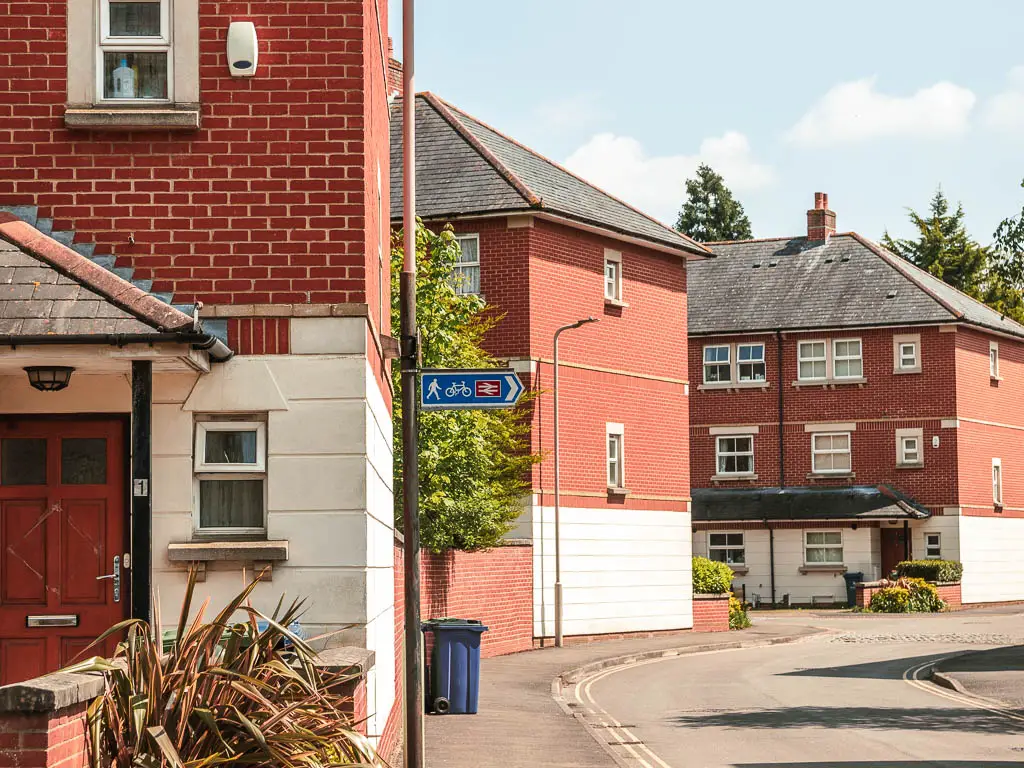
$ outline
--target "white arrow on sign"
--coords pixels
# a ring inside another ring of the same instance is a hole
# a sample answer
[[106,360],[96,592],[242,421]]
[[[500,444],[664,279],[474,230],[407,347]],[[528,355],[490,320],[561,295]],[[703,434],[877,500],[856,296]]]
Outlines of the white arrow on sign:
[[515,402],[522,390],[522,386],[517,376],[513,375],[506,375],[506,381],[509,386],[509,392],[505,399],[505,402]]

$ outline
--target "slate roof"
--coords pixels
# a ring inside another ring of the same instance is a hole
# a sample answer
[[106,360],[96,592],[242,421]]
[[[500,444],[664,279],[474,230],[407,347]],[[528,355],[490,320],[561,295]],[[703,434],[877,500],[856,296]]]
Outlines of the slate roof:
[[829,520],[864,520],[927,519],[931,513],[912,499],[889,486],[857,486],[842,488],[789,487],[785,488],[696,488],[692,489],[692,517],[695,522]]
[[163,334],[193,333],[193,320],[188,315],[168,305],[6,212],[0,214],[0,335],[7,337],[115,335],[144,335],[154,337]]
[[[416,96],[417,214],[424,219],[442,219],[475,214],[544,211],[689,253],[709,256],[709,251],[701,245],[592,185],[558,165],[430,93],[423,93]],[[391,109],[392,126],[390,147],[392,210],[394,220],[400,220],[402,211],[402,166],[401,103],[399,99]]]
[[833,235],[827,242],[798,237],[708,244],[717,258],[691,264],[688,270],[689,332],[692,336],[734,332],[963,322],[1024,337],[1024,327],[856,233]]

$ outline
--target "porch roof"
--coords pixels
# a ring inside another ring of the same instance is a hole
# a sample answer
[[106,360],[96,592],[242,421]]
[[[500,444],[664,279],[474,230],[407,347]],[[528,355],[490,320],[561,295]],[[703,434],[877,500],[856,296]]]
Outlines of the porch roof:
[[907,495],[887,485],[831,488],[804,487],[770,488],[696,488],[692,490],[692,518],[694,522],[763,521],[874,520],[923,519],[930,517],[930,512]]

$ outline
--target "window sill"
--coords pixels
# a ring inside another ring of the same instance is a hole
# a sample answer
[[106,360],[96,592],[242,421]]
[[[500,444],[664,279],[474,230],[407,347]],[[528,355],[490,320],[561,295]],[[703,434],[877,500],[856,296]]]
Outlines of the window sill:
[[120,131],[153,130],[197,130],[200,126],[200,109],[198,104],[162,105],[158,107],[142,105],[137,106],[117,104],[66,108],[64,119],[66,127],[73,129]]
[[896,468],[899,469],[924,469],[924,462],[918,462],[916,463],[897,463]]
[[901,375],[918,374],[922,373],[922,369],[919,367],[915,368],[901,369],[894,369],[893,372],[894,375]]
[[848,569],[845,565],[833,564],[809,565],[805,564],[798,569],[801,574],[822,573],[846,573]]
[[606,307],[623,308],[629,307],[628,303],[618,299],[614,299],[605,297],[604,302]]
[[792,386],[797,388],[804,387],[810,387],[833,388],[837,386],[852,385],[863,387],[867,382],[867,378],[846,378],[838,379],[833,378],[829,379],[805,380],[797,380],[792,382]]
[[168,545],[168,560],[174,562],[245,561],[264,562],[287,561],[289,557],[289,541],[243,541],[219,539],[220,540],[198,541],[187,543],[172,543]]
[[749,568],[745,566],[730,566],[732,570],[734,575],[745,575],[749,573]]
[[811,472],[806,474],[806,478],[810,480],[821,479],[852,479],[856,477],[856,473],[852,472],[826,473],[819,473]]
[[1003,380],[1003,377],[999,376],[990,376],[990,382],[997,385]]
[[698,390],[722,390],[729,391],[745,389],[759,389],[766,390],[770,388],[770,383],[766,381],[751,381],[749,382],[732,382],[706,383],[698,385]]
[[711,480],[715,482],[732,481],[757,481],[759,476],[755,473],[738,473],[736,474],[716,474],[711,476]]
[[610,496],[619,496],[623,497],[627,496],[629,492],[626,488],[618,487],[613,487],[609,486],[607,489],[607,494]]

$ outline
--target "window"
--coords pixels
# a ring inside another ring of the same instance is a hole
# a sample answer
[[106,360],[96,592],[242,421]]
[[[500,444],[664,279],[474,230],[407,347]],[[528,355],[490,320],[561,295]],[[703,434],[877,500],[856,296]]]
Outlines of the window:
[[990,342],[989,353],[990,377],[994,379],[999,379],[999,352],[998,343],[993,341],[994,342]]
[[798,342],[798,379],[803,380],[824,380],[827,376],[826,342],[822,341]]
[[926,559],[941,559],[941,537],[940,533],[925,533],[925,555]]
[[737,346],[738,380],[742,382],[747,381],[765,381],[766,377],[765,356],[765,349],[764,344],[741,344]]
[[266,430],[263,422],[205,421],[197,423],[195,461],[196,529],[203,532],[234,533],[263,533],[265,526]]
[[992,458],[992,474],[993,500],[996,505],[1002,505],[1003,501],[1002,475],[1001,470],[1001,460],[997,458]]
[[477,234],[456,236],[456,242],[460,249],[460,254],[453,269],[452,278],[452,284],[456,293],[460,295],[476,295],[480,293],[480,277],[479,238]]
[[899,374],[906,373],[921,373],[920,348],[920,335],[914,334],[912,335],[897,335],[893,337],[894,367],[894,372]]
[[833,374],[836,379],[863,378],[862,346],[860,339],[838,339],[833,341]]
[[904,466],[922,466],[924,462],[923,447],[923,429],[900,429],[896,431],[897,465]]
[[100,0],[100,37],[98,50],[97,93],[103,100],[159,100],[166,101],[171,99],[171,43],[170,0],[138,0],[130,2],[118,2],[114,0]]
[[744,532],[734,533],[709,533],[709,559],[731,565],[745,565]]
[[805,531],[805,564],[811,565],[824,564],[843,564],[842,531]]
[[716,383],[731,382],[730,345],[720,345],[718,346],[709,346],[704,348],[704,383]]
[[607,424],[606,428],[607,438],[607,480],[609,488],[620,489],[625,488],[624,477],[624,449],[623,428],[622,424]]
[[716,444],[717,467],[719,475],[732,474],[752,474],[754,470],[753,463],[753,436],[748,434],[743,436],[723,436],[717,437]]
[[604,293],[605,299],[612,301],[622,301],[622,271],[621,254],[610,250],[606,250],[604,263],[605,285]]
[[849,473],[851,469],[851,438],[850,433],[812,433],[812,471],[817,474],[840,473]]

